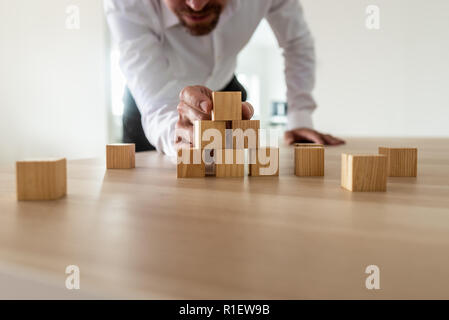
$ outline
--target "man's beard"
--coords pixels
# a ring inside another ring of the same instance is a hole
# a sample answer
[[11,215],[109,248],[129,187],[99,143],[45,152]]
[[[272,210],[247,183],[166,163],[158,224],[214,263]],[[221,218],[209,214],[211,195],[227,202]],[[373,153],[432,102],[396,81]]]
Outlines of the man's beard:
[[[208,5],[200,11],[194,11],[187,7],[184,8],[177,11],[176,12],[181,24],[185,27],[190,34],[194,36],[202,36],[211,33],[215,29],[218,24],[221,14],[223,10],[223,6],[219,4],[211,4]],[[213,15],[213,19],[205,23],[199,23],[192,26],[187,23],[184,19],[185,14],[189,15],[193,15],[206,16]]]

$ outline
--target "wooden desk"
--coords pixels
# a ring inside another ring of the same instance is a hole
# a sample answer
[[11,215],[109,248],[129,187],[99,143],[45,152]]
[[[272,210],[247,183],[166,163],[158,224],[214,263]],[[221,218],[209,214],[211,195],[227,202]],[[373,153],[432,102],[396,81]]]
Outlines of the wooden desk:
[[[164,157],[156,153],[138,154],[136,170],[105,171],[104,159],[68,162],[68,198],[54,202],[17,202],[15,192],[15,174],[13,166],[0,170],[0,283],[0,297],[33,297],[174,298],[255,298],[266,299],[341,298],[449,298],[449,139],[424,140],[352,139],[346,146],[326,149],[325,178],[299,178],[293,175],[293,149],[281,149],[281,174],[279,178],[214,179],[176,180],[175,166]],[[340,153],[345,152],[376,152],[379,145],[419,146],[419,178],[389,178],[388,193],[351,193],[340,188]],[[75,293],[65,290],[65,268],[69,265],[79,265],[81,272],[81,290]],[[380,267],[380,290],[366,290],[365,285],[365,267],[373,264]]]

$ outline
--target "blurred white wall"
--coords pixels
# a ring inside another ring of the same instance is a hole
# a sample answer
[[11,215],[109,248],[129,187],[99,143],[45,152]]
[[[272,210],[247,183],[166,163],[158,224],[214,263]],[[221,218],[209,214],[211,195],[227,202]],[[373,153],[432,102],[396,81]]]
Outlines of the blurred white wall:
[[[430,3],[420,0],[302,0],[308,22],[315,37],[318,57],[318,73],[315,94],[319,107],[314,117],[316,128],[341,135],[360,136],[449,136],[449,96],[447,89],[449,82],[449,0],[434,0]],[[105,142],[116,138],[118,125],[112,125],[111,98],[109,87],[109,36],[104,20],[102,0],[0,0],[0,136],[0,164],[11,164],[14,160],[26,158],[65,156],[72,159],[103,155]],[[283,77],[283,61],[275,39],[268,25],[263,22],[251,42],[240,56],[238,72],[249,81],[253,92],[252,101],[259,101],[257,110],[262,120],[268,120],[271,101],[285,100],[285,85]],[[365,27],[366,7],[372,4],[380,6],[380,30],[369,30]],[[67,8],[70,4],[80,8],[80,30],[66,29]],[[121,98],[122,91],[117,89],[116,102]]]
[[[0,164],[9,164],[18,159],[61,156],[72,158],[94,157],[103,154],[107,137],[108,106],[107,81],[107,34],[103,14],[102,0],[0,0],[0,135]],[[71,15],[65,12],[69,5],[77,5],[80,10],[80,29],[71,30],[66,28],[66,19]]]
[[[449,0],[435,0],[428,2],[421,0],[302,0],[307,20],[315,38],[317,53],[317,84],[315,95],[319,105],[314,117],[316,128],[341,135],[360,136],[449,136],[449,93]],[[249,45],[240,56],[238,72],[245,74],[257,74],[261,80],[261,111],[264,118],[268,116],[270,103],[274,100],[285,100],[285,85],[283,75],[283,61],[275,39],[268,25],[264,22]],[[380,9],[380,30],[368,30],[365,25],[367,5],[377,5]]]

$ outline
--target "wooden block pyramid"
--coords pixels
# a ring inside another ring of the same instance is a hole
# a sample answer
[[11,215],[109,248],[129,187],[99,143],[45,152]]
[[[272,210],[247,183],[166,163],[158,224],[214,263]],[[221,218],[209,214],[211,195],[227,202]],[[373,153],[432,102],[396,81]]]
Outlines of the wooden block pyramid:
[[249,176],[279,176],[279,148],[260,148],[259,134],[260,120],[242,120],[242,99],[241,92],[213,92],[212,98],[213,102],[212,120],[204,121],[195,121],[194,126],[193,148],[178,150],[178,157],[177,174],[178,178],[197,178],[206,176],[205,165],[215,165],[215,177],[220,178],[231,178],[244,177],[245,167],[245,149],[249,150]]

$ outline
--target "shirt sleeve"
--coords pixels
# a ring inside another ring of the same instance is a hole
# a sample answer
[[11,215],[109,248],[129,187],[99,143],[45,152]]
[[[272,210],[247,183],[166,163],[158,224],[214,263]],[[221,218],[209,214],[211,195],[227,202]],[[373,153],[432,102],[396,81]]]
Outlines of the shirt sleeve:
[[178,103],[178,98],[170,88],[173,78],[168,70],[168,61],[164,54],[159,28],[157,14],[151,15],[152,6],[150,2],[132,0],[128,1],[116,0],[105,0],[105,13],[114,40],[120,52],[120,67],[127,81],[128,86],[134,98],[142,116],[142,125],[146,136],[150,143],[159,151],[171,156],[175,154],[174,141],[174,135],[175,125],[178,119],[178,115],[176,107]]
[[312,95],[315,83],[315,55],[314,42],[312,36],[304,18],[303,10],[298,0],[273,0],[271,7],[266,17],[278,41],[279,45],[283,50],[285,62],[285,72],[287,88],[288,114],[288,130],[305,127],[308,128],[313,128],[312,114],[316,107],[316,103]]

